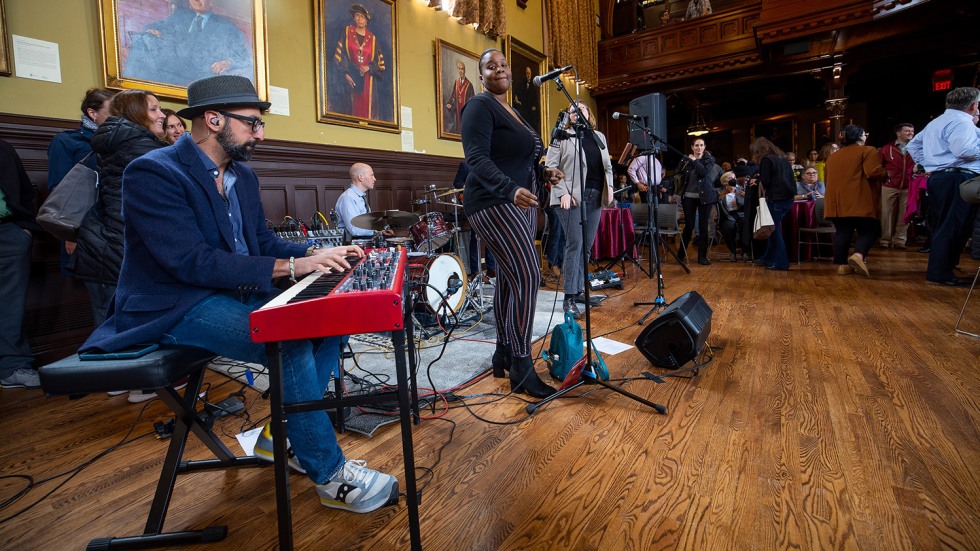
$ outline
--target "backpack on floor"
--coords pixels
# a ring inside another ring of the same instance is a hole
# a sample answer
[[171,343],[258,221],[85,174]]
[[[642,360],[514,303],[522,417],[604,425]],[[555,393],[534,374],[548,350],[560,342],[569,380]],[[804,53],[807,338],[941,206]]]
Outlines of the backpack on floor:
[[550,375],[559,380],[563,380],[576,362],[584,356],[584,344],[582,327],[576,321],[573,315],[565,312],[565,322],[554,327],[551,334],[551,338],[548,350],[542,350],[542,356],[549,367]]

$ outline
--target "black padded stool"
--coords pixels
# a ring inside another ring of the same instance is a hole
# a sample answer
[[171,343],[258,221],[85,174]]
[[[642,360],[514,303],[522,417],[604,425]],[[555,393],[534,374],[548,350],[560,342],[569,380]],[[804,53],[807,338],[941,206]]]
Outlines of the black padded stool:
[[[116,538],[97,538],[89,543],[87,550],[143,549],[153,547],[168,547],[179,544],[208,543],[220,541],[227,535],[227,526],[211,526],[201,530],[163,533],[163,526],[178,474],[208,469],[260,465],[254,456],[236,457],[213,433],[205,420],[197,414],[196,408],[206,366],[216,355],[209,351],[192,347],[162,347],[137,359],[88,361],[80,360],[77,354],[38,369],[42,386],[47,395],[67,395],[74,400],[86,394],[135,389],[156,392],[160,399],[175,413],[175,424],[167,454],[143,534],[139,536]],[[211,451],[217,459],[181,461],[188,437],[192,431]],[[183,398],[173,387],[175,382],[186,376],[190,377]]]

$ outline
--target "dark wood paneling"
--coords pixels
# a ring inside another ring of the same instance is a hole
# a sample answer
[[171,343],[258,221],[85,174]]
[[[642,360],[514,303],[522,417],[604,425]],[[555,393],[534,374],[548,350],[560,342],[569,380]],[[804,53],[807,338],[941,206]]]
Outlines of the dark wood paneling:
[[[267,218],[277,224],[287,215],[309,221],[317,210],[327,215],[349,183],[348,168],[355,161],[371,164],[379,181],[370,198],[373,209],[413,210],[412,200],[432,184],[442,187],[451,185],[461,159],[451,157],[333,146],[268,139],[259,146],[250,164],[259,176],[262,188],[261,195]],[[74,352],[92,330],[92,316],[87,294],[80,283],[59,273],[59,241],[44,233],[36,235],[25,325],[38,364],[53,361]],[[39,204],[47,195],[47,146],[54,135],[64,130],[77,128],[77,121],[0,113],[0,137],[13,145],[23,161],[31,181],[38,190]]]

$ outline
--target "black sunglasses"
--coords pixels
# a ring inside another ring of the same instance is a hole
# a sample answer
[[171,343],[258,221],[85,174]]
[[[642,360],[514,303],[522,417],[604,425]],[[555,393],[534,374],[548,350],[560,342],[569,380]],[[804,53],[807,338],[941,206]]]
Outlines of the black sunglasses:
[[251,129],[253,133],[257,132],[265,127],[265,122],[260,118],[246,116],[223,111],[217,111],[221,114],[225,116],[240,120],[251,125]]

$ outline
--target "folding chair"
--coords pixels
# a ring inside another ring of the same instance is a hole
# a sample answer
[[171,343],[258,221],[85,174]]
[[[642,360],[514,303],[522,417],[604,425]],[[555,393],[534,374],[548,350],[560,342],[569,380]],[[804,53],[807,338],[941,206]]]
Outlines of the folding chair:
[[[817,198],[815,205],[815,226],[807,228],[800,227],[798,231],[798,264],[802,263],[802,249],[803,245],[816,245],[816,253],[812,256],[812,260],[833,259],[833,239],[828,243],[820,241],[820,235],[829,235],[833,236],[836,232],[835,225],[824,217],[824,198]],[[820,245],[831,246],[831,256],[827,257],[823,257],[819,256]],[[813,241],[804,241],[804,234],[812,237]]]

